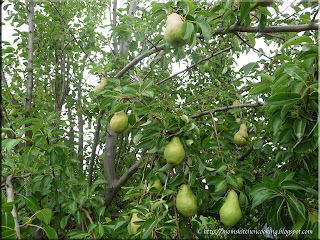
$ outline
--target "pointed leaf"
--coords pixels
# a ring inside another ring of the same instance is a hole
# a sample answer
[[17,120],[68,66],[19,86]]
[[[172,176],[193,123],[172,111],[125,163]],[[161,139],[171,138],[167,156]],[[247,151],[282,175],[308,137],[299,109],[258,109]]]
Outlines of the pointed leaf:
[[46,234],[49,239],[58,239],[58,236],[54,228],[53,228],[49,226],[45,226],[44,228],[43,226],[43,230],[44,230]]
[[27,196],[25,199],[25,201],[27,208],[37,210],[40,208],[35,197],[31,196]]
[[203,20],[199,20],[201,21],[197,21],[197,23],[200,27],[202,32],[203,38],[204,36],[205,41],[209,41],[211,37],[212,33],[211,35],[211,28],[209,24],[205,21]]
[[36,217],[40,220],[44,222],[48,225],[52,217],[52,213],[50,209],[46,208],[44,209],[43,209],[36,213]]

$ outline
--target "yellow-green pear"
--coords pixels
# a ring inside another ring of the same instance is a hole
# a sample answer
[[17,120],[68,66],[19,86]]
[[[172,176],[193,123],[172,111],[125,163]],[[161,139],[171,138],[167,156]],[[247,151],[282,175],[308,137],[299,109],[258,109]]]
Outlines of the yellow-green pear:
[[238,131],[234,136],[234,141],[237,146],[242,147],[246,145],[246,139],[241,135],[240,134]]
[[317,222],[318,222],[319,218],[318,219],[319,215],[318,217],[318,212],[317,210],[313,210],[311,213],[309,210],[308,215],[308,217],[309,221],[313,224]]
[[219,212],[221,221],[222,221],[225,226],[230,227],[234,226],[242,217],[242,213],[240,208],[239,201],[237,193],[233,190],[230,190],[224,203],[221,208]]
[[181,16],[180,15],[176,13],[173,13],[169,15],[167,19],[165,32],[164,37],[168,44],[175,48],[183,46],[190,40],[188,39],[184,40],[182,39],[183,35],[182,30],[183,21]]
[[186,217],[190,217],[196,214],[197,210],[197,198],[193,193],[191,189],[188,184],[184,184],[181,186],[176,198],[176,206],[178,210],[182,215]]
[[211,68],[209,61],[206,61],[203,66],[204,67],[204,71],[208,72],[212,69]]
[[164,152],[164,156],[168,163],[175,165],[176,165],[180,164],[183,160],[185,156],[185,151],[182,145],[178,136],[174,136],[170,142],[165,148]]
[[241,189],[243,188],[243,179],[239,177],[237,178],[238,188]]
[[242,137],[247,138],[248,138],[247,128],[245,124],[244,123],[240,125],[239,133]]
[[[292,230],[295,231],[299,231],[301,229],[305,222],[305,219],[303,217],[299,216],[297,219],[296,223],[292,226]],[[299,232],[293,232],[293,237],[296,239],[298,239],[299,235]]]
[[238,100],[234,100],[232,105],[237,106],[241,105],[241,104]]
[[275,0],[256,0],[256,4],[258,4],[260,6],[264,7],[268,7],[272,5],[274,1]]
[[138,221],[142,221],[144,220],[138,217],[136,212],[135,211],[132,215],[132,217],[130,223],[130,227],[133,234],[136,234],[138,229],[141,225],[135,224],[134,222]]
[[113,131],[117,133],[121,133],[125,131],[127,128],[129,123],[128,122],[128,118],[124,111],[119,111],[121,112],[116,112],[112,118],[111,118],[110,122],[110,126]]
[[[150,187],[149,185],[149,189],[151,189],[150,192],[152,194],[156,194],[161,190],[162,186],[161,182],[157,177],[154,182]],[[157,190],[155,190],[151,188],[155,188]]]
[[95,85],[94,92],[95,94],[96,92],[96,94],[100,92],[102,89],[103,91],[103,89],[107,82],[106,83],[106,78],[104,77],[102,77],[100,84],[99,83],[96,87]]

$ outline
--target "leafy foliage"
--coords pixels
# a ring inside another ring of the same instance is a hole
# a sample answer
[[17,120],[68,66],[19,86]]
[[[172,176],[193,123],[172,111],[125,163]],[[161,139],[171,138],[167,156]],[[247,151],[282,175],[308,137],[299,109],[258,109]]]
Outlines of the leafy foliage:
[[[298,236],[307,239],[318,237],[318,225],[308,220],[308,214],[318,210],[318,64],[318,32],[305,29],[299,33],[289,29],[298,25],[311,24],[318,7],[310,1],[302,1],[291,6],[293,17],[282,11],[283,1],[277,1],[269,8],[258,6],[252,1],[169,1],[161,2],[139,1],[135,16],[128,16],[129,3],[117,9],[117,24],[112,24],[106,13],[113,8],[104,1],[35,1],[35,20],[32,110],[25,110],[24,105],[28,70],[28,33],[20,28],[28,23],[28,3],[9,0],[2,5],[7,14],[4,22],[14,28],[13,42],[3,42],[2,56],[4,85],[2,95],[2,142],[3,152],[2,185],[9,190],[5,183],[8,176],[13,176],[14,201],[7,202],[9,191],[1,193],[2,238],[15,238],[17,234],[12,212],[16,211],[22,238],[46,237],[50,239],[58,239],[178,238],[211,238],[211,234],[203,234],[206,229],[217,230],[224,227],[219,218],[219,212],[229,188],[237,191],[243,218],[234,228],[261,229],[267,226],[273,229],[290,229],[300,216],[307,220],[301,229],[313,229],[313,234]],[[163,39],[166,17],[172,12],[178,12],[185,20],[183,27],[184,40],[190,38],[189,44],[182,48],[171,49]],[[198,199],[198,211],[194,217],[187,219],[175,212],[175,195],[183,183],[188,183]],[[116,137],[115,154],[112,165],[108,165],[110,135],[108,125],[113,114],[122,110],[127,113],[129,124],[127,131]],[[165,147],[173,136],[179,136],[186,153],[185,161],[173,168],[163,157]],[[241,123],[246,123],[249,135],[246,147],[238,148],[232,139]],[[243,64],[241,69],[237,70],[235,60],[241,54],[256,51],[261,59]],[[111,191],[108,170],[112,168],[116,177],[112,189],[130,174],[124,185],[120,186],[110,204],[106,200]],[[88,74],[99,78],[106,77],[107,82],[102,91],[96,94],[86,78]],[[133,211],[144,221],[135,223],[141,226],[135,236],[130,229],[130,222]],[[164,187],[156,194],[150,194],[148,186],[157,177]],[[262,32],[269,26],[277,26],[287,24],[289,30],[272,33]],[[261,39],[272,49],[269,53],[255,48]],[[128,55],[121,53],[123,42],[128,43]],[[239,239],[240,235],[221,235],[214,237]],[[101,128],[96,138],[93,130],[98,124]],[[32,130],[32,139],[24,136],[27,130]],[[176,75],[170,75],[179,68],[186,70]],[[258,33],[245,30],[254,25]],[[240,187],[237,180],[243,178],[244,188]],[[239,100],[240,106],[234,106],[233,100]],[[128,71],[119,73],[133,62]],[[241,25],[245,31],[233,30]],[[87,181],[90,174],[93,182]]]

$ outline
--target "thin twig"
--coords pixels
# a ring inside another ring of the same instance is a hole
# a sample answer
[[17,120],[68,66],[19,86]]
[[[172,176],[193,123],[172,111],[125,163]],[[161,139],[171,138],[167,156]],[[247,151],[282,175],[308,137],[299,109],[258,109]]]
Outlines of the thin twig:
[[213,114],[211,113],[210,112],[212,120],[214,124],[214,128],[217,141],[218,146],[218,150],[221,156],[222,160],[223,164],[224,163],[224,159],[222,154],[219,140],[217,131],[216,126],[216,125]]
[[188,231],[188,233],[190,237],[191,240],[193,240],[194,239],[188,224],[187,218],[186,217],[182,215],[186,226]]
[[165,182],[164,188],[165,190],[168,182],[169,176],[171,173],[174,167],[175,166],[172,166],[168,174]]
[[[91,224],[95,224],[94,223],[90,215],[89,216],[89,212],[80,205],[79,204],[79,209],[83,211],[86,215]],[[95,234],[94,229],[92,233],[94,238],[94,239],[98,239],[97,238]]]
[[156,235],[156,231],[157,230],[153,229],[154,235],[156,239],[157,240],[158,240],[157,233]]
[[174,206],[174,210],[175,216],[176,222],[175,220],[177,227],[177,231],[178,239],[181,240],[180,228],[179,226],[178,215],[176,207],[176,194],[173,195],[174,200],[173,202]]
[[237,161],[242,161],[255,149],[252,147],[249,149],[248,150],[244,155],[237,157]]
[[319,8],[318,8],[315,13],[311,21],[311,22],[315,22],[316,17],[319,11]]

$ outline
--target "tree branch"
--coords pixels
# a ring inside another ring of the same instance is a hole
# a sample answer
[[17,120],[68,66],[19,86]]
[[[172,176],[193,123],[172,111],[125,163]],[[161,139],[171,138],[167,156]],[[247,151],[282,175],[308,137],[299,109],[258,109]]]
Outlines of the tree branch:
[[[6,177],[6,188],[7,198],[7,202],[13,202],[14,200],[14,193],[13,189],[12,182],[13,175],[10,175]],[[21,239],[19,223],[18,219],[17,210],[15,206],[14,204],[11,213],[13,217],[15,225],[15,229],[17,236],[18,239]]]
[[257,102],[259,103],[249,104],[235,105],[225,106],[227,107],[222,107],[211,110],[204,111],[198,114],[194,114],[189,117],[193,118],[197,118],[200,117],[204,115],[209,115],[207,114],[214,113],[219,111],[223,111],[235,108],[239,108],[254,107],[259,107],[264,105],[264,103]]
[[[261,31],[259,32],[263,33],[267,33],[286,32],[298,32],[312,30],[318,30],[320,25],[313,22],[312,22],[308,24],[298,25],[292,25],[276,26],[272,26],[266,27]],[[258,27],[246,26],[236,25],[232,25],[229,29],[228,33],[243,32],[254,33],[258,32]],[[225,32],[227,28],[223,27],[222,28],[218,28],[213,31],[213,35],[215,35],[220,34]],[[203,38],[203,36],[199,36],[199,38]]]
[[252,147],[249,149],[248,150],[244,155],[237,157],[237,161],[242,161],[255,149]]
[[104,110],[101,110],[101,112],[99,114],[97,123],[94,135],[94,137],[92,149],[90,161],[88,171],[88,181],[89,187],[92,183],[93,171],[94,160],[96,155],[96,150],[98,145],[99,135],[101,127],[101,118],[103,114],[104,116]]

